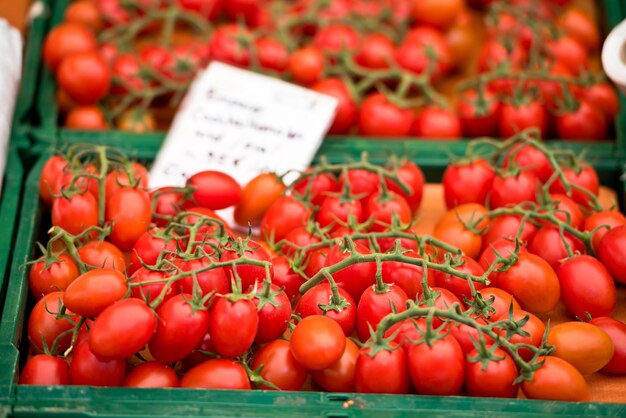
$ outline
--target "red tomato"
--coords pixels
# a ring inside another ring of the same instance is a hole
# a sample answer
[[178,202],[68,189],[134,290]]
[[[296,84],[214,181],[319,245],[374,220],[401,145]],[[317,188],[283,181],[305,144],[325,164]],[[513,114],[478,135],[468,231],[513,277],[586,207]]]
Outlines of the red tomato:
[[363,169],[351,169],[347,171],[347,174],[340,175],[338,188],[343,191],[346,187],[346,183],[349,183],[349,189],[350,193],[355,199],[359,199],[364,204],[366,204],[368,198],[373,194],[380,190],[380,179],[377,173]]
[[[441,31],[428,26],[419,26],[409,30],[401,44],[396,48],[394,56],[397,63],[401,68],[417,74],[428,73],[429,78],[436,79],[448,72],[451,67],[451,53],[445,38]],[[430,56],[434,54],[434,59]]]
[[[241,280],[242,291],[247,291],[250,287],[255,285],[260,287],[262,282],[266,280],[266,269],[261,266],[257,266],[242,264],[231,266],[225,266],[224,271],[229,278],[234,278],[239,277]],[[247,241],[245,250],[241,254],[238,248],[226,247],[222,254],[221,261],[223,262],[236,260],[243,256],[255,260],[269,262],[269,278],[271,281],[272,275],[272,270],[271,257],[267,250],[260,244],[252,240]]]
[[180,386],[178,377],[173,369],[163,364],[156,362],[147,362],[138,366],[128,373],[123,383],[123,387],[152,388],[172,388]]
[[61,197],[54,200],[52,208],[52,225],[60,227],[70,234],[77,235],[90,227],[98,225],[98,203],[91,193],[87,192],[80,194],[75,194],[68,199]]
[[[515,253],[516,245],[513,239],[507,238],[497,238],[485,248],[479,259],[479,262],[486,271],[490,266],[496,262],[497,255],[498,255],[504,258],[510,258]],[[492,272],[489,276],[492,285],[497,286],[500,273],[496,272]],[[524,253],[529,251],[523,246],[519,246],[519,253]],[[499,263],[494,267],[501,268],[503,264]]]
[[93,240],[87,243],[78,249],[78,254],[82,262],[93,268],[99,268],[116,270],[122,272],[122,273],[126,271],[126,259],[121,250],[114,245],[106,241]]
[[98,5],[90,0],[81,0],[70,3],[65,11],[65,22],[70,22],[84,25],[93,31],[96,32],[102,29],[103,24],[102,17]]
[[70,284],[63,295],[63,304],[69,309],[79,315],[87,317],[96,317],[106,308],[124,297],[128,289],[125,275],[116,270],[106,269],[94,269],[81,275]]
[[535,175],[527,171],[522,171],[517,175],[495,176],[491,190],[490,203],[492,208],[496,208],[515,205],[525,202],[537,202],[537,191],[539,184]]
[[572,37],[568,36],[564,36],[552,41],[548,41],[546,46],[549,53],[555,61],[557,63],[562,65],[569,70],[572,74],[577,75],[589,68],[589,55],[584,46]]
[[271,282],[278,287],[283,289],[289,300],[293,300],[296,295],[299,295],[299,287],[306,281],[303,277],[293,271],[288,260],[285,256],[279,256],[272,259],[274,274]]
[[[501,360],[492,360],[487,363],[485,368],[481,361],[473,362],[467,359],[465,365],[465,385],[469,395],[474,396],[487,397],[516,398],[519,391],[519,385],[514,383],[518,375],[517,366],[511,357],[507,353],[497,347],[492,354]],[[469,354],[469,358],[475,358],[479,353],[475,350]]]
[[94,50],[89,50],[72,54],[63,59],[58,67],[57,76],[57,80],[60,87],[69,95],[72,100],[81,105],[90,105],[95,103],[106,95],[109,89],[111,75],[107,64],[100,54]]
[[335,192],[338,190],[338,181],[328,173],[321,173],[317,175],[306,177],[293,185],[293,192],[316,206],[320,206],[328,193]]
[[424,342],[411,346],[408,351],[408,369],[413,386],[417,393],[428,395],[459,395],[463,386],[465,367],[463,351],[455,338],[449,335],[433,342],[430,346]]
[[192,299],[191,294],[178,294],[160,305],[156,312],[158,319],[155,333],[149,344],[150,354],[158,361],[165,363],[174,363],[181,360],[191,354],[193,350],[201,345],[205,336],[209,330],[209,311],[194,308],[188,301]]
[[168,187],[164,187],[154,191],[150,194],[153,205],[153,221],[159,226],[163,226],[167,223],[167,219],[162,217],[174,217],[181,209],[184,197],[182,193],[177,192]]
[[[162,299],[161,304],[175,295],[175,287],[170,285],[168,286],[166,282],[168,275],[167,273],[159,271],[151,271],[141,266],[130,278],[130,283],[134,285],[131,289],[131,293],[133,298],[144,300],[148,303],[151,304],[158,298],[167,286],[167,288]],[[154,281],[161,281],[157,283],[141,284],[147,282],[152,282]]]
[[363,342],[367,341],[370,337],[370,329],[375,330],[382,319],[388,314],[395,312],[402,312],[406,310],[406,303],[408,298],[405,292],[398,286],[390,284],[385,291],[378,292],[377,285],[372,285],[365,290],[358,304],[357,311],[357,332],[359,339]]
[[265,214],[261,223],[261,237],[267,242],[271,242],[275,243],[283,239],[292,229],[306,224],[308,218],[310,213],[309,209],[301,202],[290,196],[282,196],[271,205]]
[[[557,211],[554,214],[555,217],[577,229],[580,229],[585,218],[585,216],[580,207],[573,199],[561,194],[551,194],[549,198],[553,201],[549,203],[549,208]],[[546,222],[546,226],[550,224],[550,222]]]
[[560,287],[557,275],[549,264],[537,255],[526,253],[521,253],[518,257],[518,262],[507,270],[499,275],[498,286],[510,293],[520,304],[523,309],[535,313],[545,313],[550,311],[558,304],[560,297]]
[[508,168],[512,164],[535,175],[540,182],[545,183],[552,175],[554,171],[548,159],[544,153],[530,145],[525,145],[521,146],[513,147],[509,153],[508,152],[504,164],[504,168]]
[[285,71],[288,65],[289,56],[288,51],[284,44],[274,39],[267,37],[257,38],[253,43],[256,49],[257,57],[260,67],[281,72],[281,73]]
[[44,41],[43,50],[43,59],[48,68],[55,71],[64,58],[76,53],[88,51],[93,51],[97,49],[97,41],[95,37],[88,27],[82,24],[71,22],[66,22],[59,25],[51,30]]
[[[62,334],[72,329],[75,326],[65,318],[56,319],[56,315],[60,312],[64,292],[50,292],[37,302],[31,311],[28,323],[28,337],[30,342],[35,349],[40,352],[44,352],[44,347],[52,348],[53,343]],[[69,333],[57,340],[57,352],[62,353],[69,348],[71,341],[71,335]],[[69,311],[66,314],[71,315]]]
[[340,311],[331,309],[324,312],[320,306],[328,305],[331,300],[332,292],[330,284],[326,282],[323,282],[310,289],[301,296],[294,310],[296,314],[303,318],[315,315],[323,315],[336,321],[342,329],[345,335],[352,335],[356,324],[357,306],[352,297],[345,289],[338,287],[339,296],[345,299],[348,306]]
[[233,390],[247,390],[252,389],[245,368],[239,363],[230,359],[212,359],[204,362],[196,366],[187,372],[182,378],[180,382],[180,387],[185,388],[226,389]]
[[542,104],[536,101],[529,101],[518,106],[508,103],[504,103],[501,110],[501,114],[499,132],[501,137],[508,138],[528,128],[534,127],[539,129],[542,138],[546,137],[548,126],[548,114]]
[[152,218],[150,198],[147,192],[138,189],[130,188],[121,188],[114,193],[108,201],[106,207],[106,218],[107,222],[112,222],[112,231],[109,238],[117,247],[124,251],[130,251],[138,240],[147,230]]
[[483,237],[483,249],[489,248],[490,245],[501,238],[510,239],[516,238],[521,226],[522,232],[520,238],[523,242],[527,242],[533,239],[537,229],[530,221],[526,221],[523,225],[521,224],[522,220],[521,216],[513,215],[502,215],[493,219],[487,232]]
[[[355,365],[355,389],[357,393],[381,393],[404,394],[408,393],[409,385],[409,379],[407,369],[407,357],[405,351],[401,349],[389,350],[381,350],[372,356],[369,348],[361,349]],[[396,347],[395,343],[390,343],[392,348]]]
[[532,380],[522,382],[521,387],[524,394],[528,399],[555,400],[561,401],[584,402],[588,402],[591,398],[588,386],[583,376],[569,363],[557,357],[540,357],[537,361],[544,361],[543,365],[537,370],[533,374]]
[[457,114],[453,111],[434,107],[427,107],[417,114],[413,127],[413,134],[419,137],[439,139],[457,139],[462,137],[462,131],[461,122]]
[[604,114],[601,111],[585,101],[581,101],[577,109],[557,116],[555,121],[557,136],[562,139],[575,140],[601,140],[607,138],[607,126]]
[[331,24],[318,30],[313,40],[313,45],[321,50],[333,53],[338,53],[344,50],[350,51],[355,49],[360,42],[360,37],[357,31],[350,26],[337,24]]
[[381,33],[373,33],[364,37],[356,55],[355,56],[355,61],[361,66],[372,69],[387,69],[392,61],[393,63],[394,46],[393,42],[385,35]]
[[241,198],[235,208],[234,215],[234,219],[239,225],[246,226],[250,224],[258,224],[273,202],[277,200],[283,193],[285,189],[282,179],[277,176],[273,173],[261,173],[255,177],[243,187]]
[[89,333],[89,346],[91,352],[103,360],[124,359],[140,351],[151,339],[156,327],[156,320],[153,312],[145,302],[139,299],[129,298],[114,303],[103,310],[98,316],[94,322]]
[[[475,341],[479,341],[480,333],[477,329],[469,325],[455,323],[450,326],[450,334],[456,339],[465,355],[466,355],[476,349],[476,345]],[[472,315],[478,324],[483,325],[483,326],[488,324],[486,319]],[[486,344],[493,344],[493,339],[485,335],[484,336]]]
[[130,186],[132,187],[136,185],[143,190],[148,188],[149,175],[146,168],[141,164],[137,162],[133,162],[127,171],[114,170],[108,173],[105,181],[106,199],[109,200],[114,193],[119,189],[125,186]]
[[[422,293],[423,269],[421,266],[407,263],[392,261],[387,261],[382,263],[382,277],[384,282],[390,284],[394,284],[404,291],[408,299],[415,300],[416,296]],[[417,252],[413,251],[404,252],[404,256],[416,258],[422,258]],[[435,279],[433,274],[428,275],[428,285],[431,286],[435,284]]]
[[475,259],[479,256],[482,245],[482,239],[480,235],[473,232],[465,226],[465,224],[457,220],[444,222],[440,221],[437,225],[432,235],[436,238],[461,250],[464,254],[473,259]]
[[626,226],[619,226],[608,231],[600,241],[598,249],[598,257],[607,269],[615,281],[622,283],[626,283],[626,259],[624,255],[626,251]]
[[592,85],[584,90],[584,100],[594,108],[600,110],[604,115],[607,127],[612,125],[619,110],[619,96],[611,84],[607,82],[603,82]]
[[255,339],[256,343],[263,344],[279,338],[283,335],[287,328],[288,323],[291,318],[292,310],[289,298],[286,293],[273,283],[270,287],[270,296],[264,296],[264,289],[257,290],[257,296],[253,301],[257,307],[259,323]]
[[187,180],[187,184],[195,188],[192,198],[199,206],[215,210],[227,208],[235,205],[240,201],[242,189],[240,185],[230,176],[224,173],[216,171],[204,171],[195,174]]
[[219,16],[223,9],[224,4],[225,4],[224,0],[176,0],[176,2],[180,7],[184,9],[193,11],[197,13],[211,21],[213,21]]
[[85,340],[76,345],[73,350],[70,365],[70,373],[72,385],[100,386],[121,386],[124,380],[126,372],[126,363],[125,359],[102,360],[91,351],[89,342]]
[[599,179],[596,171],[592,166],[586,165],[581,167],[579,172],[572,168],[563,168],[563,174],[566,180],[571,184],[586,189],[588,192],[572,188],[571,193],[566,193],[564,186],[560,179],[555,180],[550,187],[550,192],[553,193],[565,194],[579,204],[583,206],[588,206],[591,199],[590,195],[598,196],[599,190]]
[[574,8],[567,8],[557,21],[557,25],[561,29],[570,37],[581,43],[589,52],[597,49],[600,43],[600,36],[597,24],[590,16],[578,9]]
[[[333,273],[333,277],[338,286],[343,288],[348,291],[355,301],[358,302],[364,290],[371,285],[375,283],[375,278],[376,264],[372,262],[367,263],[358,263]],[[332,266],[342,261],[350,256],[350,251],[342,249],[339,245],[335,245],[330,250],[326,260],[326,266]],[[358,254],[371,254],[370,250],[361,244],[355,243],[355,249]]]
[[[251,366],[253,370],[257,370],[261,367],[260,377],[273,384],[280,390],[300,390],[308,374],[307,370],[300,364],[296,360],[291,352],[290,345],[288,341],[278,339],[269,343],[262,347],[258,353],[254,356]],[[265,385],[260,385],[260,389],[273,389],[272,387]]]
[[449,26],[456,20],[458,16],[463,10],[465,6],[463,0],[414,0],[411,2],[412,6],[412,11],[411,15],[418,23],[440,27],[444,28]]
[[228,296],[218,296],[214,302],[211,308],[209,324],[209,332],[211,336],[211,340],[216,352],[221,355],[227,357],[235,357],[243,355],[250,347],[254,341],[258,329],[259,319],[257,312],[256,306],[251,300],[241,299],[232,301],[228,299]]
[[582,242],[568,233],[564,233],[562,238],[559,229],[553,226],[544,226],[536,233],[528,246],[529,252],[537,255],[549,263],[552,268],[556,271],[563,260],[568,259],[568,252],[565,246],[567,244],[574,253],[584,253],[584,246]]
[[100,108],[96,106],[77,106],[70,110],[66,118],[64,127],[68,129],[85,130],[106,130],[109,126]]
[[442,180],[446,205],[449,209],[461,204],[468,203],[479,203],[484,205],[488,194],[491,189],[495,177],[495,173],[493,169],[485,160],[480,159],[476,159],[468,163],[454,164],[449,165],[444,172]]
[[296,326],[292,332],[290,343],[293,356],[298,362],[309,370],[319,370],[327,368],[340,359],[345,349],[345,335],[342,329],[337,322],[327,317],[319,315],[313,315],[302,319]]
[[148,87],[148,83],[145,79],[141,77],[141,63],[136,55],[125,53],[117,55],[111,65],[113,83],[111,87],[111,93],[119,95],[125,94],[132,92],[139,91]]
[[355,371],[357,359],[360,351],[357,345],[351,339],[346,338],[346,342],[345,349],[340,359],[325,369],[312,371],[311,374],[315,382],[325,390],[333,392],[355,392]]
[[426,330],[426,318],[413,319],[409,318],[396,323],[389,328],[385,334],[385,338],[388,338],[395,333],[395,338],[391,341],[401,346],[406,353],[413,344],[417,343],[422,337],[423,332]]
[[347,133],[354,124],[356,120],[358,113],[357,105],[344,81],[338,78],[329,78],[316,82],[310,89],[335,98],[338,103],[336,108],[333,122],[329,130],[329,135],[342,135]]
[[144,265],[155,266],[161,253],[166,252],[175,252],[177,249],[176,242],[172,237],[166,241],[163,235],[163,229],[155,228],[151,228],[142,234],[136,242],[131,252],[128,273],[132,274]]
[[[435,274],[437,286],[450,290],[453,293],[460,299],[471,297],[471,289],[468,281],[463,278],[441,272],[436,272]],[[464,263],[454,269],[463,274],[470,274],[476,276],[482,276],[484,272],[483,268],[474,260],[463,254],[462,261]],[[474,288],[476,290],[482,289],[485,285],[478,282],[473,282]]]
[[57,261],[52,262],[48,267],[45,260],[38,261],[31,265],[29,275],[29,284],[32,294],[37,300],[49,293],[57,291],[64,291],[71,282],[79,276],[79,271],[76,263],[73,258],[65,254],[60,254],[56,256]]
[[[509,341],[513,344],[528,344],[535,347],[540,347],[546,330],[543,321],[531,313],[523,310],[517,310],[513,312],[513,321],[518,322],[528,317],[528,321],[516,330],[528,333],[528,335],[523,336],[518,333],[513,334],[511,331]],[[519,349],[518,353],[525,361],[529,361],[533,357],[534,353],[528,348],[523,347]],[[501,331],[501,335],[506,336],[508,332],[504,331]]]
[[423,191],[425,180],[422,170],[413,162],[409,160],[405,160],[394,170],[398,177],[411,190],[407,193],[394,181],[387,178],[385,179],[388,189],[405,198],[413,213],[417,212],[422,201]]
[[475,90],[468,90],[462,94],[458,108],[459,118],[462,126],[463,134],[467,137],[496,136],[500,119],[501,105],[493,93],[486,91],[480,96]]
[[479,292],[485,301],[491,301],[490,306],[494,310],[489,317],[490,321],[496,321],[507,318],[511,309],[511,304],[514,311],[522,309],[519,304],[512,295],[504,290],[494,287],[487,287],[477,291]]
[[613,343],[614,351],[612,358],[602,369],[602,372],[614,374],[626,374],[626,324],[613,318],[605,317],[596,317],[589,322],[598,327],[608,334]]
[[42,200],[47,206],[51,206],[53,201],[53,194],[58,194],[55,190],[58,178],[62,176],[67,163],[64,157],[56,155],[49,158],[44,165],[39,180],[39,193]]
[[23,385],[70,385],[70,380],[69,366],[66,360],[52,355],[44,354],[39,354],[30,358],[26,363],[20,374],[18,384]]
[[[590,215],[584,220],[583,231],[595,231],[592,236],[592,245],[595,253],[597,254],[599,247],[599,243],[606,233],[613,228],[619,226],[626,224],[626,217],[618,211],[611,211],[607,210],[594,213]],[[606,227],[600,227],[604,225]]]
[[[431,287],[430,291],[434,292],[435,297],[434,302],[427,302],[421,295],[418,304],[420,307],[433,306],[438,309],[445,310],[452,306],[456,303],[460,306],[462,306],[461,301],[456,295],[447,289],[439,287]],[[433,322],[433,326],[436,327],[440,326],[443,322],[438,318],[434,318]]]
[[408,225],[412,219],[412,215],[411,208],[403,197],[392,192],[388,191],[387,195],[383,198],[380,193],[372,194],[367,201],[365,208],[366,217],[374,221],[371,227],[371,231],[384,231],[393,226],[400,226]]
[[290,55],[288,63],[288,70],[295,82],[304,85],[310,85],[321,79],[324,71],[325,61],[324,54],[318,48],[311,46],[307,46],[295,51]]
[[248,48],[242,47],[237,38],[242,36],[245,37],[249,35],[249,31],[244,27],[233,23],[229,23],[221,26],[214,31],[209,42],[209,47],[214,60],[241,67],[248,67],[250,63],[250,52]]
[[358,129],[360,134],[368,136],[389,137],[400,137],[409,135],[413,122],[413,113],[411,109],[403,109],[392,103],[383,95],[379,93],[375,93],[366,97],[362,104],[359,112]]

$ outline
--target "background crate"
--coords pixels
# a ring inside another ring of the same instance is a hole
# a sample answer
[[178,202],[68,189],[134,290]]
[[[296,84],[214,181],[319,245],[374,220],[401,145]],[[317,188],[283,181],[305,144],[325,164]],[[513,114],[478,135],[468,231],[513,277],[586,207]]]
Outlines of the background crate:
[[[626,416],[626,404],[592,403],[570,403],[458,397],[445,397],[345,394],[314,392],[231,391],[174,389],[124,389],[118,388],[22,386],[16,384],[19,368],[24,363],[29,343],[24,335],[26,316],[33,301],[29,296],[27,273],[21,266],[33,256],[35,242],[48,222],[43,216],[45,211],[39,201],[38,192],[39,176],[45,162],[53,153],[52,149],[34,151],[43,151],[26,179],[23,202],[6,300],[0,326],[0,404],[11,404],[11,417],[120,417],[125,416],[146,417],[177,416],[191,417],[202,416],[256,416],[297,417],[302,416],[335,417],[361,416],[394,417],[425,416],[433,417],[498,416],[528,417],[553,416],[575,416],[620,417]],[[135,149],[134,156],[145,161],[152,160],[156,150]],[[342,154],[336,154],[325,145],[322,152],[332,161],[343,160]]]
[[[165,133],[133,134],[126,136],[123,132],[112,130],[92,138],[88,132],[82,133],[62,128],[58,124],[59,112],[55,97],[56,93],[56,83],[52,74],[47,68],[42,68],[36,106],[35,126],[38,134],[34,136],[36,142],[51,144],[60,139],[61,143],[70,142],[79,137],[84,138],[82,142],[92,139],[106,145],[127,147],[129,141],[142,147],[144,142],[154,141],[161,142]],[[618,157],[626,158],[626,97],[620,94],[621,106],[614,131],[616,135],[615,141],[598,142],[562,141],[553,141],[561,146],[577,149],[586,149],[588,159],[595,161],[606,160],[606,164],[610,164]],[[396,144],[405,142],[410,143],[409,147],[413,147],[412,143],[417,142],[425,144],[415,146],[419,151],[429,148],[429,155],[435,159],[435,165],[448,158],[447,149],[458,155],[462,154],[469,140],[459,138],[454,141],[431,141],[420,139],[392,139],[360,138],[364,141],[373,141],[372,147],[382,144],[390,143],[389,147],[395,149],[403,146]],[[626,16],[622,0],[602,0],[599,4],[602,33],[607,33]],[[57,0],[52,3],[51,15],[48,30],[62,22],[65,9],[72,0]],[[350,139],[355,137],[336,137]]]

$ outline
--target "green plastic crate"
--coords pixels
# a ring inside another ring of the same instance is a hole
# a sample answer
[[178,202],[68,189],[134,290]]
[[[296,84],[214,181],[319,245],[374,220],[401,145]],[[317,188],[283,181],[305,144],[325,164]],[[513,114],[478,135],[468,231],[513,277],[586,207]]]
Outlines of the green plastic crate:
[[[245,417],[260,416],[291,417],[310,416],[334,418],[371,416],[384,417],[426,416],[433,417],[467,417],[498,416],[531,417],[553,416],[562,417],[576,416],[621,417],[626,416],[626,404],[590,403],[572,403],[456,397],[433,397],[413,395],[382,395],[342,394],[315,392],[230,391],[212,390],[162,389],[123,389],[119,388],[22,386],[16,384],[19,367],[24,364],[28,343],[24,335],[27,310],[32,304],[28,288],[27,271],[20,267],[33,256],[35,242],[41,235],[41,229],[47,225],[38,195],[38,181],[43,165],[52,152],[49,148],[39,158],[26,179],[21,215],[5,305],[0,326],[0,405],[10,405],[12,417],[121,417],[128,416],[152,418],[171,416],[191,417],[210,416],[236,416]],[[151,151],[146,148],[136,150],[136,157],[149,161],[154,157],[156,147]],[[325,146],[324,151],[330,160],[342,160],[341,154],[336,154]]]
[[35,122],[33,119],[35,111],[34,107],[37,89],[39,85],[39,78],[42,68],[42,50],[44,37],[48,31],[50,8],[47,2],[40,1],[42,6],[41,12],[30,21],[25,47],[22,66],[23,66],[21,84],[16,101],[13,119],[12,131],[18,135],[14,140],[19,141],[27,140],[26,135],[31,127]]
[[[83,132],[68,130],[58,126],[59,113],[55,97],[56,89],[56,83],[53,76],[48,69],[44,68],[42,72],[36,107],[38,116],[38,122],[36,129],[35,141],[53,145],[57,140],[63,143],[72,143],[78,138],[83,138],[81,142],[93,142],[114,146],[128,147],[129,143],[143,145],[144,141],[151,141],[162,142],[165,133],[135,134],[125,134],[119,131],[112,130],[100,135],[92,137],[90,132]],[[621,106],[621,111],[616,121],[616,141],[595,142],[553,141],[561,146],[577,149],[586,149],[590,160],[606,160],[608,165],[618,157],[626,157],[626,97],[620,94]],[[404,145],[397,145],[407,142],[409,148],[415,148],[421,151],[427,148],[433,148],[428,154],[433,157],[437,163],[448,160],[448,150],[458,155],[462,154],[469,140],[460,139],[455,141],[431,141],[420,139],[407,139],[403,140],[391,139],[361,138],[365,141],[371,142],[370,149],[389,143],[388,147],[395,149]],[[607,33],[626,16],[626,12],[623,8],[623,0],[603,0],[601,10],[602,32]],[[53,3],[50,21],[50,29],[63,21],[64,11],[71,0],[58,0]],[[351,139],[351,137],[337,137],[340,138]],[[412,145],[419,142],[424,145]],[[44,0],[48,2],[53,0]]]

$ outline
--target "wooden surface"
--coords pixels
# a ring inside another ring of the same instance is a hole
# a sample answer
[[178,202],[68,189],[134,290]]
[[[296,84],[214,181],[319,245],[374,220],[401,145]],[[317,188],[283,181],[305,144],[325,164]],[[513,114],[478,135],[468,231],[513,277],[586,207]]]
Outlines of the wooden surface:
[[13,26],[19,29],[23,33],[26,23],[27,18],[26,18],[28,9],[31,2],[30,0],[0,0],[0,18],[6,19]]

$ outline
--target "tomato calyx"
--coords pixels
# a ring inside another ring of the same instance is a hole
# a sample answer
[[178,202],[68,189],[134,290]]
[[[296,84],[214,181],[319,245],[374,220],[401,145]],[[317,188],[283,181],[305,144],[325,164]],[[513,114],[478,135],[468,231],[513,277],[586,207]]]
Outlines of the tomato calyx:
[[276,296],[283,292],[284,288],[280,288],[272,292],[271,286],[271,282],[267,281],[263,281],[263,286],[261,290],[255,293],[255,297],[257,300],[257,310],[260,311],[267,305],[270,305],[274,307],[279,307],[280,305],[276,300]]

